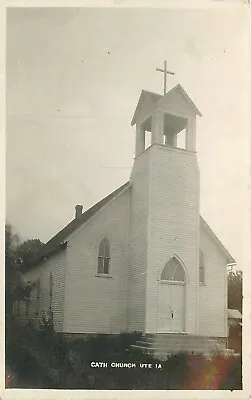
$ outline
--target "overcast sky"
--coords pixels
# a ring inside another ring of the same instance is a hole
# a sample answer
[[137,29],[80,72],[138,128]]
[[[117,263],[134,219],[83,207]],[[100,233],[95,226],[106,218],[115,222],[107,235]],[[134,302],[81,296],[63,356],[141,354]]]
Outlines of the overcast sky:
[[201,185],[201,213],[242,269],[247,213],[248,155],[246,75],[248,71],[247,32],[247,20],[242,9],[230,8],[199,10],[152,9],[90,9],[86,8],[56,9],[8,9],[7,20],[7,154],[6,168],[7,190],[7,219],[15,228],[22,238],[39,238],[45,242],[73,218],[75,203],[83,204],[85,210],[129,179],[134,155],[135,131],[130,125],[141,89],[163,94],[163,75],[155,71],[157,67],[162,67],[166,58],[168,69],[175,72],[175,77],[168,76],[167,81],[168,90],[179,82],[203,114],[197,125],[197,146]]

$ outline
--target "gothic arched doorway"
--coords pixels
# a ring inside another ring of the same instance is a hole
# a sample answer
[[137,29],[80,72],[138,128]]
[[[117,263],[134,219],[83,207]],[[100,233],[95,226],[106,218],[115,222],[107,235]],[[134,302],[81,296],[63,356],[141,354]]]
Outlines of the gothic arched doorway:
[[162,271],[159,283],[158,304],[158,320],[157,331],[162,333],[167,332],[184,332],[185,328],[185,282],[186,282],[184,269],[180,262],[173,256],[168,262]]

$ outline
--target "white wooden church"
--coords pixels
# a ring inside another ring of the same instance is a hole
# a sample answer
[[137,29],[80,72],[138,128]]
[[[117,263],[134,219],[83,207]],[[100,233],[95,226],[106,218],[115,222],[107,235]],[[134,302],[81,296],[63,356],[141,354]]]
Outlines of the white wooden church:
[[[140,331],[151,336],[173,335],[202,340],[210,337],[223,342],[227,335],[227,264],[236,262],[200,215],[199,171],[196,152],[196,118],[202,114],[179,84],[165,94],[161,95],[142,90],[131,124],[136,126],[134,163],[129,181],[86,211],[82,212],[83,206],[77,205],[74,219],[43,246],[31,269],[25,273],[25,281],[36,281],[29,303],[21,309],[26,318],[39,318],[51,308],[56,331],[72,334],[87,333],[115,334],[122,332]],[[178,148],[177,137],[180,132],[185,132],[185,148]],[[146,131],[151,133],[151,144],[147,149],[145,142]]]

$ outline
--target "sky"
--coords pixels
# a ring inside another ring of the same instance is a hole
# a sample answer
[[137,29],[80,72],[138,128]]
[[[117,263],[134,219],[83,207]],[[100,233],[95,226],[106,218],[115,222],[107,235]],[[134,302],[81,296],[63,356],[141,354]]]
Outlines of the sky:
[[244,267],[248,214],[248,169],[249,161],[247,76],[248,72],[248,16],[243,7],[215,8],[210,9],[88,8],[14,8],[7,11],[6,83],[6,217],[23,240],[37,238],[45,242],[73,218],[76,204],[83,204],[84,211],[129,179],[134,157],[135,141],[135,127],[131,127],[131,120],[142,89],[163,94],[163,77],[155,68],[162,68],[165,59],[168,69],[175,72],[175,76],[167,76],[167,90],[180,83],[202,113],[197,122],[197,152],[200,171],[201,214],[237,262],[239,269]]

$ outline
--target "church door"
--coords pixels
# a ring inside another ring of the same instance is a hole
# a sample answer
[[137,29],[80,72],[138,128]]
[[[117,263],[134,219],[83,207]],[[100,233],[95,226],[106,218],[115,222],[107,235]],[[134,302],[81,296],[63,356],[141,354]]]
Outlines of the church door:
[[161,275],[161,279],[159,283],[158,308],[158,322],[157,331],[162,333],[169,332],[184,332],[185,328],[185,278],[184,269],[176,258],[172,258],[167,264],[163,270]]

